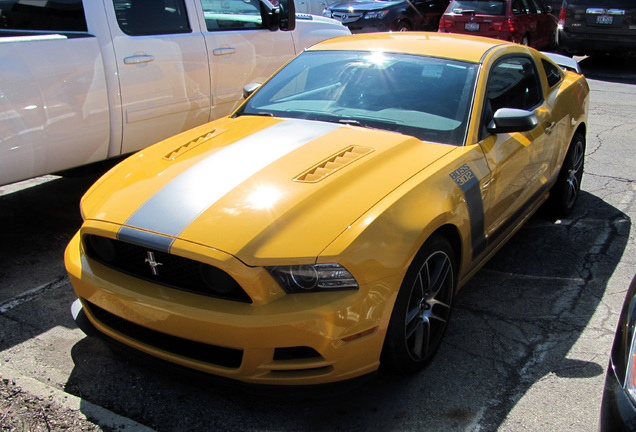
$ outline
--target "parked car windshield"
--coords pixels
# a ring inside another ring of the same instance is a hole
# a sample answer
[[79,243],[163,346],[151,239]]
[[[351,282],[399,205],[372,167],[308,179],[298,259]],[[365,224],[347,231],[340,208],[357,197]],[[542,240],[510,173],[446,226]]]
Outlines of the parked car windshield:
[[448,9],[448,10],[456,13],[469,12],[474,12],[475,14],[486,15],[494,15],[503,16],[506,12],[506,0],[453,0]]
[[308,51],[297,57],[274,76],[247,101],[236,115],[264,115],[287,118],[297,118],[340,123],[386,130],[410,135],[423,140],[456,145],[462,145],[465,138],[470,104],[472,100],[477,68],[476,64],[452,60],[413,55],[375,52],[323,51]]

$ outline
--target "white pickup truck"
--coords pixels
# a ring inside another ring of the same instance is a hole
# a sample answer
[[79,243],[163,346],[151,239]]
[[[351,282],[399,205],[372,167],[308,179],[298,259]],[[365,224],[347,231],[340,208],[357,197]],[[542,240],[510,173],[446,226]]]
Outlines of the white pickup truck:
[[266,0],[69,0],[55,2],[42,0],[0,0],[0,185],[82,165],[133,152],[180,132],[230,113],[241,100],[243,86],[248,83],[261,82],[297,52],[320,41],[349,33],[340,23],[322,17],[295,15],[292,1],[282,0],[277,8]]

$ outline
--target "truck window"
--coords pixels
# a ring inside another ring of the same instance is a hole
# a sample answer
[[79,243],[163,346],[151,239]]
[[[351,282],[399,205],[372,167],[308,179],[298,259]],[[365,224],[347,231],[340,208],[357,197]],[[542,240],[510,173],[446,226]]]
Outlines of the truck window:
[[121,30],[125,33],[132,36],[184,33],[191,33],[185,6],[183,0],[113,0],[118,23]]
[[263,25],[260,8],[260,4],[258,0],[200,0],[203,8],[207,30],[209,31],[230,30],[261,29]]
[[11,36],[11,32],[2,32],[2,30],[15,30],[44,32],[87,32],[87,27],[82,0],[51,1],[43,0],[34,0],[27,2],[20,0],[0,0],[0,36]]

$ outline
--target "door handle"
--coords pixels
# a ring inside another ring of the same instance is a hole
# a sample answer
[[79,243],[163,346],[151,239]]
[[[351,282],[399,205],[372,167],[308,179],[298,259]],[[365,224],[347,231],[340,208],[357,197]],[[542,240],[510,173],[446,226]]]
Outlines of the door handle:
[[124,60],[124,64],[137,64],[150,62],[154,60],[154,56],[150,55],[132,55],[134,56],[125,57]]
[[549,135],[551,134],[554,128],[556,123],[555,122],[551,122],[548,126],[545,127],[545,133]]
[[221,48],[217,48],[213,49],[213,54],[214,56],[218,56],[234,54],[236,51],[236,49],[231,47],[219,47]]

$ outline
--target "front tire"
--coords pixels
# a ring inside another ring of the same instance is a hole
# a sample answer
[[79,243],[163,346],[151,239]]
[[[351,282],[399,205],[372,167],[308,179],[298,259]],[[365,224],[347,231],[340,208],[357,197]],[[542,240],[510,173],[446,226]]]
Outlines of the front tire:
[[456,267],[454,253],[448,241],[440,235],[433,235],[426,242],[416,256],[408,270],[397,297],[388,327],[381,360],[383,366],[394,372],[405,374],[417,372],[427,364],[440,346],[449,321],[456,284]]
[[397,26],[397,31],[400,32],[406,32],[411,31],[411,27],[409,23],[405,21],[400,21]]
[[585,137],[578,131],[574,136],[570,145],[556,183],[553,188],[550,195],[552,211],[555,217],[560,218],[566,217],[570,215],[579,196],[584,167],[585,145]]

